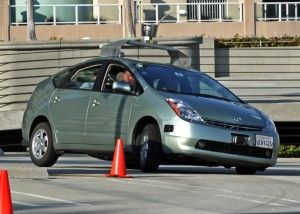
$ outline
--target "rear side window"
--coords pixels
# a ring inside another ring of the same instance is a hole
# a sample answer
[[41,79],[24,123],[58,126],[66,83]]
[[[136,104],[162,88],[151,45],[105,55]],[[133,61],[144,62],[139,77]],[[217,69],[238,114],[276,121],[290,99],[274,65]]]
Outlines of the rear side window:
[[98,73],[100,69],[100,65],[92,65],[94,66],[86,67],[84,68],[79,70],[73,75],[68,83],[67,82],[66,88],[72,89],[87,90],[92,90]]
[[101,67],[101,63],[96,65],[92,65],[81,68],[77,70],[73,69],[70,69],[63,71],[52,79],[55,87],[58,88],[72,89],[83,90],[93,90],[94,84]]
[[71,77],[73,72],[70,70],[66,70],[64,71],[63,71],[59,74],[53,78],[53,82],[55,87],[58,88],[63,88],[63,87],[68,80],[69,82],[70,77]]

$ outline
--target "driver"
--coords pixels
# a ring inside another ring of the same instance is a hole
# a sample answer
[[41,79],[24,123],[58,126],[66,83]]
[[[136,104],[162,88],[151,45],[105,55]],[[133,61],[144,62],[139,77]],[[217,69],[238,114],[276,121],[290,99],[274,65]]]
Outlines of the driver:
[[131,86],[134,86],[135,82],[135,78],[132,75],[128,70],[123,71],[125,72],[121,72],[117,74],[116,79],[117,81],[121,81],[127,83]]

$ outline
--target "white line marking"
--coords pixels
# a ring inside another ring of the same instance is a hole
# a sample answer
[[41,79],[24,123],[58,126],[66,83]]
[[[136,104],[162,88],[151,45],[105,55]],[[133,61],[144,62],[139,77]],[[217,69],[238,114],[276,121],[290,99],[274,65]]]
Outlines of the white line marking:
[[13,204],[17,204],[25,206],[36,207],[40,206],[39,205],[28,203],[17,201],[16,202],[14,199]]
[[128,180],[124,181],[126,180],[108,179],[111,181],[122,183],[126,183],[136,185],[144,185],[152,187],[156,187],[168,189],[172,190],[181,191],[183,190],[180,188],[171,187],[167,186],[161,186],[157,185],[145,184],[143,182],[143,184],[135,182],[133,182]]
[[59,202],[61,203],[77,205],[80,206],[89,205],[91,204],[84,203],[80,203],[72,201],[60,199],[44,196],[35,194],[21,192],[13,191],[11,192],[14,194],[26,196],[29,196],[30,197],[43,199],[51,201]]
[[241,200],[247,201],[260,204],[264,204],[276,206],[280,206],[283,207],[287,205],[285,205],[274,203],[265,202],[257,200],[243,198],[232,196],[224,195],[220,194],[216,194],[216,196],[224,197],[227,198],[231,198]]
[[[300,205],[300,201],[286,198],[278,198],[270,196],[265,195],[261,195],[250,193],[246,193],[238,192],[230,190],[224,189],[218,189],[207,187],[196,186],[199,188],[215,191],[217,191],[227,193],[231,193],[235,194],[244,195],[252,196],[264,198],[273,199],[279,200],[286,201],[294,203],[299,203]],[[185,184],[177,183],[173,183],[160,181],[156,181],[144,179],[139,179],[139,180],[148,182],[157,183],[171,184],[174,185],[188,187],[192,187],[192,186]]]
[[[132,181],[126,180],[108,179],[111,181],[122,183],[126,183],[136,185],[143,185],[153,187],[162,188],[179,191],[184,191],[199,194],[197,193],[201,193],[198,191],[187,189],[177,188],[164,185],[165,186],[157,185],[162,183],[167,184],[171,184],[179,186],[183,186],[187,188],[190,188],[194,186],[192,186],[184,184],[173,183],[163,182],[159,182],[150,180],[142,179],[138,181],[143,181],[143,183],[134,182]],[[284,200],[292,202],[294,200],[278,198],[274,197],[251,194],[236,192],[228,190],[221,189],[217,189],[205,187],[201,187],[197,186],[200,188],[220,192],[229,193],[253,196],[279,200]],[[238,197],[219,194],[213,194],[215,195],[223,197],[232,198],[261,204],[267,204],[277,206],[287,206],[281,204],[265,202],[256,200]],[[155,183],[155,185],[151,185],[150,183]],[[148,184],[146,183],[144,182],[148,182],[148,183]]]

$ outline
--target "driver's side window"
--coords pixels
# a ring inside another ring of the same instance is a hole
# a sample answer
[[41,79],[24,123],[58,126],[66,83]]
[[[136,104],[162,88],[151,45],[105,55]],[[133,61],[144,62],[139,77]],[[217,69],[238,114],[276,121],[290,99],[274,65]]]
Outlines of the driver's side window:
[[113,64],[112,64],[108,66],[107,70],[102,86],[102,91],[111,93],[114,92],[112,88],[113,83],[116,81],[121,81],[120,78],[121,75],[127,70],[121,66]]

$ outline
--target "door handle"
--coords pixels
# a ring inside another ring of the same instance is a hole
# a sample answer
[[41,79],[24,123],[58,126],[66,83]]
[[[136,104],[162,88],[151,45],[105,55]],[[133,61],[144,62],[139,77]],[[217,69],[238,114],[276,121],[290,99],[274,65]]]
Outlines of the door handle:
[[100,104],[100,102],[96,100],[93,100],[92,105],[94,108],[95,106]]
[[62,100],[57,96],[55,96],[53,100],[53,103],[60,102]]

